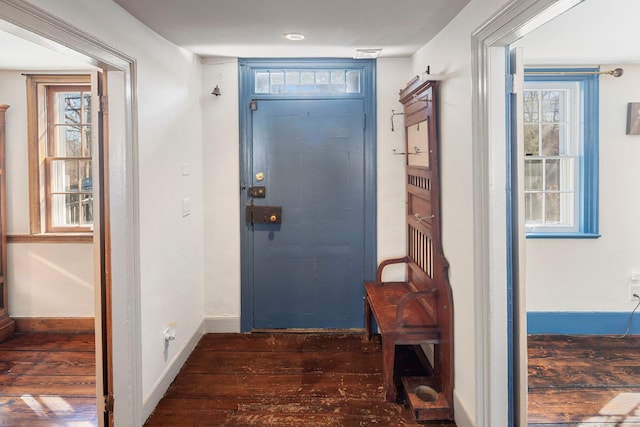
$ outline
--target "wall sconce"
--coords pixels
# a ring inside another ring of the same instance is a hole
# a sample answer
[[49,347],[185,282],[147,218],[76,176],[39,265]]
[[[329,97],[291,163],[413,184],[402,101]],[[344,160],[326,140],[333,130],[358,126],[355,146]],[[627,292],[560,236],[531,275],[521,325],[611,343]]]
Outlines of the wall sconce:
[[211,94],[216,95],[214,96],[219,96],[221,95],[221,91],[220,90],[219,85],[216,85]]

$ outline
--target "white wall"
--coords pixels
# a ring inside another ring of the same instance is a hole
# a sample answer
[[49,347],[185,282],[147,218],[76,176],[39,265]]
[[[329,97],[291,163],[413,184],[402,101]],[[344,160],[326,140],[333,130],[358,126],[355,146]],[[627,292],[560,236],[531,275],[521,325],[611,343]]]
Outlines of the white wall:
[[[377,238],[378,260],[401,256],[406,253],[406,194],[405,171],[405,157],[393,153],[394,148],[399,152],[405,152],[405,133],[403,116],[394,116],[394,129],[392,133],[390,117],[394,109],[396,113],[403,112],[403,105],[398,101],[400,89],[404,88],[411,77],[410,72],[411,62],[409,58],[382,58],[377,61],[377,167]],[[404,274],[404,265],[390,266],[385,269],[385,280],[397,280],[402,278]]]
[[[140,23],[111,1],[95,1],[79,3],[73,0],[30,0],[35,5],[44,9],[136,59],[137,71],[137,97],[139,182],[140,256],[141,340],[142,390],[144,401],[157,398],[157,387],[163,387],[162,379],[171,371],[172,364],[194,336],[200,334],[203,314],[203,231],[202,142],[201,103],[203,98],[201,68],[199,61],[195,56],[165,40]],[[162,332],[169,322],[177,322],[177,335],[165,356]],[[184,197],[191,197],[191,216],[182,217],[181,205]],[[182,176],[182,163],[189,164],[191,175]],[[122,316],[125,312],[122,307],[114,307],[114,316]],[[113,283],[116,292],[121,292],[126,283]],[[127,372],[127,367],[116,366],[115,371]],[[115,336],[126,331],[114,331]]]
[[[205,136],[203,145],[204,195],[205,239],[205,292],[204,307],[207,331],[216,332],[240,332],[240,216],[239,113],[238,66],[236,58],[212,58],[204,61],[203,72],[203,92],[208,94],[203,100],[203,132]],[[210,94],[216,85],[219,85],[222,95],[216,96]]]
[[[94,317],[93,262],[92,244],[73,244],[13,243],[8,245],[9,313],[14,317]],[[29,194],[26,90],[25,77],[18,71],[0,71],[0,102],[11,106],[7,112],[7,145],[6,149],[7,175],[7,234],[29,234]]]

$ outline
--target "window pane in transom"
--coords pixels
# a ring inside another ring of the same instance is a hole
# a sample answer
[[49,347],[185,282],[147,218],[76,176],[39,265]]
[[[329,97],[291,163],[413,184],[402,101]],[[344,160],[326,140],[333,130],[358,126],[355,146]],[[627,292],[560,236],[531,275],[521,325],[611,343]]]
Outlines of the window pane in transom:
[[346,91],[348,93],[360,93],[361,89],[360,88],[360,71],[347,71],[346,76],[346,80],[347,84]]
[[269,72],[256,72],[255,77],[255,93],[269,93]]
[[270,76],[270,93],[279,93],[284,92],[284,72],[280,71],[281,72],[272,72]]

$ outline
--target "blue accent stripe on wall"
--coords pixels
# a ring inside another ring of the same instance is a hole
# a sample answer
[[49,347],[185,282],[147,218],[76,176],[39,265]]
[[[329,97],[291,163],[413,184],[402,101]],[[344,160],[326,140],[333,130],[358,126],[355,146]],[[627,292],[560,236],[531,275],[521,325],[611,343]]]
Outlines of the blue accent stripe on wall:
[[[628,323],[630,312],[527,312],[527,334],[560,334],[583,335],[622,335],[626,330]],[[640,313],[634,314],[632,325],[629,333],[635,335],[640,334]]]

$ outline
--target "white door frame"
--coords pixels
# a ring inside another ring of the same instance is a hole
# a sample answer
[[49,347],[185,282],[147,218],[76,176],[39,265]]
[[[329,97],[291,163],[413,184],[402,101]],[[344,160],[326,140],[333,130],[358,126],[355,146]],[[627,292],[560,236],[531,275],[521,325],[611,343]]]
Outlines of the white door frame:
[[[472,33],[472,39],[473,170],[474,184],[474,281],[476,285],[476,423],[476,427],[509,426],[507,357],[510,338],[507,331],[507,267],[508,261],[506,223],[511,220],[511,213],[506,212],[506,128],[507,112],[505,108],[506,95],[505,91],[506,46],[584,0],[513,0]],[[522,402],[526,402],[526,352],[525,359],[515,360],[514,373],[522,379],[515,401],[519,408],[514,412],[520,415],[515,422],[516,426],[526,426],[526,406],[522,407]],[[521,330],[513,332],[526,337],[526,312],[514,301]]]
[[[134,59],[107,45],[75,27],[22,0],[0,0],[0,29],[49,48],[71,55],[85,62],[107,71],[109,78],[109,154],[108,164],[111,237],[113,383],[115,400],[114,420],[116,425],[142,425],[142,396],[140,316],[139,242],[137,134],[136,95],[136,63]],[[98,420],[102,426],[103,417],[98,413]],[[96,319],[100,318],[100,312],[96,310]]]

